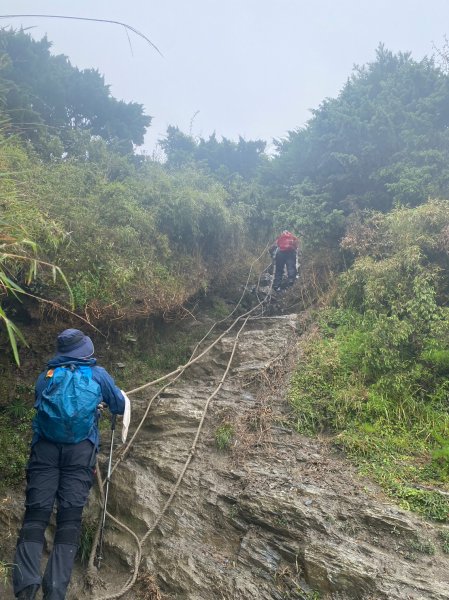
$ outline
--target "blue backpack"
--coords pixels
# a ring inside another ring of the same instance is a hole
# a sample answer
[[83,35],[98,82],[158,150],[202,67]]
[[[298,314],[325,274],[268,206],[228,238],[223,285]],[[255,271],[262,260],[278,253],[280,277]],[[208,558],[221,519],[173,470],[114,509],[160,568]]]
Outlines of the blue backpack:
[[97,407],[102,398],[100,385],[92,379],[92,367],[84,365],[70,365],[57,367],[48,371],[46,376],[48,383],[37,404],[37,413],[33,422],[33,429],[42,437],[53,442],[74,444],[87,439],[96,422],[97,414]]

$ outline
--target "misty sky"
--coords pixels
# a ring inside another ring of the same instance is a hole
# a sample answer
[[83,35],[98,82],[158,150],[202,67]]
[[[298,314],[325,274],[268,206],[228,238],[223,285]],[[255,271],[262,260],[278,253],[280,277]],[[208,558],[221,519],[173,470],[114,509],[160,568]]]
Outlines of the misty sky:
[[416,60],[433,53],[433,44],[442,47],[445,34],[449,34],[449,0],[313,0],[166,0],[162,1],[140,0],[64,0],[1,0],[0,14],[36,13],[108,18],[126,22],[145,33],[162,51],[164,59],[138,37],[130,34],[132,52],[124,29],[118,26],[71,21],[36,19],[1,19],[0,26],[31,27],[30,32],[37,39],[46,33],[54,44],[53,52],[66,54],[76,67],[97,67],[111,86],[112,94],[118,98],[142,103],[154,120],[146,138],[145,151],[152,152],[169,124],[177,125],[186,132],[205,137],[213,132],[234,139],[241,135],[247,139],[261,138],[268,141],[285,136],[287,131],[304,124],[310,116],[309,109],[317,107],[325,97],[336,96],[350,74],[354,64],[363,64],[374,59],[376,48],[381,41],[392,51],[410,51]]

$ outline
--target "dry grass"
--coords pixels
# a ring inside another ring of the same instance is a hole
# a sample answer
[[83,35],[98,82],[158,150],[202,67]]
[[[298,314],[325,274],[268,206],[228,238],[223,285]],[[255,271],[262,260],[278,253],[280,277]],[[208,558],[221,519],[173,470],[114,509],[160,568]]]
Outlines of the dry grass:
[[136,583],[133,589],[135,596],[136,600],[167,600],[168,597],[162,594],[156,581],[156,577],[148,572],[142,571],[139,575]]
[[12,521],[12,501],[11,497],[7,496],[0,499],[0,526],[3,535],[2,558],[4,560],[0,560],[0,597],[3,597],[1,588],[7,586],[11,578],[11,576],[14,565],[5,561],[5,555],[12,554],[11,550],[12,538],[16,534]]
[[292,359],[289,355],[280,357],[273,361],[265,369],[246,379],[245,387],[256,390],[255,405],[246,410],[232,422],[235,432],[235,442],[232,447],[232,459],[237,464],[242,464],[254,450],[259,450],[262,446],[265,452],[271,452],[272,430],[274,422],[283,420],[283,416],[274,407],[279,405],[279,398],[284,397],[287,376],[290,369],[289,365]]
[[2,525],[3,536],[3,540],[11,538],[14,533],[11,521],[12,513],[12,498],[9,496],[4,496],[0,501],[0,522]]

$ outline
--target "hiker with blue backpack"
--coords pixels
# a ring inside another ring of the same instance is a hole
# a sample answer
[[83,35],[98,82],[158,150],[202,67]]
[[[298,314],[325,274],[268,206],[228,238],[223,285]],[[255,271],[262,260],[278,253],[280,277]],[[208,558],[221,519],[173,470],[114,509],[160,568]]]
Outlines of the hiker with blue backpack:
[[[125,413],[125,397],[106,370],[95,363],[93,343],[90,338],[78,329],[67,329],[57,337],[57,353],[48,363],[46,370],[38,376],[35,389],[36,411],[32,426],[34,431],[27,471],[27,482],[24,518],[15,553],[13,581],[15,597],[24,600],[33,600],[42,582],[44,600],[64,600],[69,583],[80,536],[82,511],[87,500],[93,481],[95,463],[100,441],[98,427],[98,405],[105,403],[113,415]],[[57,505],[56,528],[54,544],[42,579],[40,572],[40,565],[44,542],[44,536],[56,499]]]

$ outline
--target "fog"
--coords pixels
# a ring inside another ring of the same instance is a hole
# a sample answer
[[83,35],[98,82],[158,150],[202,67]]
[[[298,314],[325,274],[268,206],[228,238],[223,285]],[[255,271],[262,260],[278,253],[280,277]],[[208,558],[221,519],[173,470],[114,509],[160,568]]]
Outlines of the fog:
[[326,97],[337,95],[355,65],[374,60],[376,46],[381,42],[394,51],[411,51],[414,58],[419,59],[443,45],[449,19],[449,3],[445,0],[431,0],[425,3],[415,0],[378,1],[335,0],[225,0],[167,0],[163,2],[100,0],[95,2],[67,0],[63,3],[55,0],[3,0],[1,14],[60,14],[123,21],[136,28],[150,38],[162,52],[163,58],[141,38],[119,26],[110,24],[37,18],[3,18],[2,26],[25,27],[37,39],[46,34],[53,43],[53,52],[66,54],[76,67],[97,67],[110,85],[112,94],[118,98],[140,102],[153,118],[143,149],[146,153],[158,152],[157,143],[170,123],[195,136],[208,136],[212,133],[234,139],[240,135],[248,139],[263,139],[269,142],[304,124],[310,116],[310,111]]

